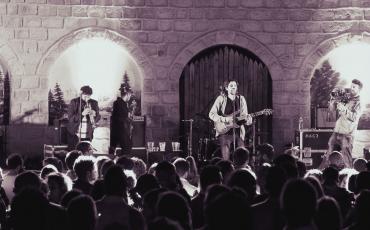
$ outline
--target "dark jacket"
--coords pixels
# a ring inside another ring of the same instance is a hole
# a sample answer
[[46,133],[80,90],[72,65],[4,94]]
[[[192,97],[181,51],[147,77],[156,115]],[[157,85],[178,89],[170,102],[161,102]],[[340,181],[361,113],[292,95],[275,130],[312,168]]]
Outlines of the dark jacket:
[[[71,100],[71,101],[68,108],[68,120],[67,129],[70,134],[75,135],[78,130],[80,123],[82,119],[81,113],[86,104],[86,102],[82,100],[78,97]],[[91,107],[96,113],[95,120],[94,118],[95,123],[99,121],[101,117],[99,113],[99,109],[97,101],[93,99],[89,99],[88,102],[89,103]],[[93,136],[93,129],[91,121],[89,115],[87,117],[87,131],[88,135],[87,135],[91,140]],[[82,103],[81,109],[80,106],[80,100]]]
[[118,97],[116,101],[114,101],[113,106],[113,108],[111,120],[111,145],[114,146],[121,145],[122,147],[125,146],[130,145],[131,135],[132,122],[130,118],[129,117],[129,110],[128,105],[122,98]]

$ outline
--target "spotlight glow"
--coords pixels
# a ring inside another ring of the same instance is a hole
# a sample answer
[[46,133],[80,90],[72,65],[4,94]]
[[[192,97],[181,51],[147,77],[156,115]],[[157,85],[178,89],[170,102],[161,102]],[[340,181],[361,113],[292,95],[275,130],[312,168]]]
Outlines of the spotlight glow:
[[347,83],[346,87],[349,87],[351,80],[355,78],[361,81],[364,86],[361,92],[361,101],[364,105],[370,103],[370,85],[370,44],[365,43],[361,42],[354,42],[349,44],[343,45],[337,48],[330,52],[324,60],[329,59],[329,61],[335,71],[340,73],[340,78],[342,83],[345,82]]
[[79,93],[79,89],[84,85],[90,85],[93,89],[93,93],[92,97],[101,102],[115,99],[118,93],[119,86],[122,81],[122,77],[125,70],[131,76],[130,83],[133,89],[140,88],[140,74],[137,65],[128,52],[116,43],[104,38],[91,38],[82,40],[68,48],[57,60],[51,68],[49,82],[49,88],[53,88],[57,81],[63,90],[67,101],[74,97]]

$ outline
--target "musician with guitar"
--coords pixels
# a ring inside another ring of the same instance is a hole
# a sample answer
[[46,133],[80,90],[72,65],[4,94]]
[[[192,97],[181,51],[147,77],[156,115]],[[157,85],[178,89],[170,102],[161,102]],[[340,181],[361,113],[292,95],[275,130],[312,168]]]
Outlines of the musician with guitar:
[[111,131],[111,148],[115,148],[117,146],[121,147],[122,151],[122,154],[130,154],[132,146],[132,138],[133,124],[132,125],[133,114],[134,110],[135,112],[136,102],[132,101],[130,105],[130,100],[132,96],[133,92],[132,92],[131,88],[123,83],[120,88],[121,97],[117,97],[116,101],[113,104]]
[[252,124],[252,117],[248,115],[248,111],[246,101],[243,95],[237,95],[237,90],[238,84],[236,80],[231,80],[225,83],[224,88],[226,92],[222,93],[216,99],[209,113],[210,119],[214,121],[216,126],[224,126],[226,129],[216,129],[216,136],[219,140],[223,159],[228,160],[230,159],[230,150],[231,144],[236,145],[233,147],[239,147],[244,146],[245,130],[243,125],[244,123],[248,125]]
[[90,142],[93,138],[93,133],[97,123],[101,117],[99,113],[99,109],[98,102],[95,100],[90,98],[93,92],[91,87],[86,85],[81,88],[80,96],[76,98],[72,99],[68,107],[67,141],[69,150],[73,150],[78,142],[86,140]]

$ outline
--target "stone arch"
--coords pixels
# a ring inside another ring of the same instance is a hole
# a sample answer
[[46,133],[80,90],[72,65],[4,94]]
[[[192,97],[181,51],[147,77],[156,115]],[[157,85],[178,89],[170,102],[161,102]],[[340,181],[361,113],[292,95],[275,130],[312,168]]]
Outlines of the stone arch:
[[302,63],[302,67],[300,69],[298,73],[298,78],[304,82],[303,87],[302,94],[302,98],[304,98],[304,103],[303,115],[308,122],[310,128],[311,126],[311,119],[308,117],[311,117],[310,100],[311,100],[310,93],[310,82],[313,75],[315,69],[322,59],[326,56],[333,50],[341,46],[342,45],[351,43],[355,41],[365,42],[369,43],[370,39],[370,33],[364,32],[360,34],[345,33],[338,36],[327,39],[323,41],[312,50],[307,56]]
[[338,36],[328,39],[322,42],[314,49],[310,52],[304,60],[302,64],[302,68],[300,70],[298,75],[300,80],[301,79],[308,81],[310,80],[316,67],[319,63],[321,59],[327,55],[333,50],[344,44],[348,44],[357,41],[365,42],[369,43],[370,39],[370,33],[364,32],[361,34],[356,34],[356,35],[349,33],[342,34]]
[[185,66],[191,59],[193,57],[201,51],[215,45],[225,44],[230,45],[236,45],[246,49],[253,53],[260,58],[267,67],[269,69],[272,80],[279,79],[283,76],[283,69],[279,61],[270,50],[256,39],[244,33],[233,31],[224,30],[220,31],[213,31],[203,35],[199,37],[182,49],[179,53],[175,58],[171,65],[170,72],[170,79],[179,79],[183,70]]
[[[40,78],[41,82],[45,82],[42,86],[44,90],[47,90],[47,85],[49,71],[52,65],[63,52],[77,42],[83,39],[97,37],[101,38],[105,38],[114,42],[124,48],[131,56],[136,63],[140,72],[141,81],[144,81],[146,79],[151,79],[155,78],[155,72],[153,69],[152,65],[144,52],[132,41],[126,37],[122,34],[112,30],[104,28],[96,27],[89,27],[87,28],[79,29],[72,32],[64,36],[54,43],[47,51],[43,56],[38,64],[36,69],[36,73]],[[146,109],[145,106],[142,108],[144,113]],[[143,84],[140,85],[143,87]]]
[[0,39],[0,61],[2,66],[13,76],[20,76],[24,75],[24,70],[23,65],[21,61],[9,44],[4,40]]
[[[3,73],[7,74],[10,80],[9,95],[10,104],[7,106],[10,106],[10,111],[13,111],[12,110],[12,98],[14,88],[13,85],[15,85],[19,84],[20,79],[24,74],[24,67],[21,60],[20,59],[15,52],[8,43],[8,42],[2,39],[0,39],[0,68]],[[11,121],[12,113],[10,112],[9,117],[5,118]]]

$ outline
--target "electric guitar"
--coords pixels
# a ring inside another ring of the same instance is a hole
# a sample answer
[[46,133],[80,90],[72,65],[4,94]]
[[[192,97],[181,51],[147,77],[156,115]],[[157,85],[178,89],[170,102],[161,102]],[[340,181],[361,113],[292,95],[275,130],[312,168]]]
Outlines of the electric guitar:
[[[230,129],[234,128],[238,128],[246,123],[247,116],[255,117],[263,115],[271,115],[273,110],[271,109],[263,109],[263,110],[253,113],[248,114],[246,115],[244,114],[234,118],[237,119],[233,122],[234,121],[228,122],[214,122],[216,131],[220,134],[224,134],[228,132]],[[238,110],[231,114],[226,116],[227,117],[233,117],[239,114],[240,114],[240,110]]]

